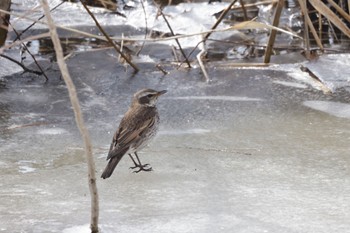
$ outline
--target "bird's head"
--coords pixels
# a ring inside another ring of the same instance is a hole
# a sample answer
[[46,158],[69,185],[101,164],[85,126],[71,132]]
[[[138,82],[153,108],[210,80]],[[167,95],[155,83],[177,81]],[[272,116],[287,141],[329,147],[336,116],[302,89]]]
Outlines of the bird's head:
[[156,91],[151,89],[142,89],[134,94],[133,102],[135,105],[135,103],[143,106],[154,107],[156,103],[159,96],[164,94],[168,91],[164,90],[160,91]]

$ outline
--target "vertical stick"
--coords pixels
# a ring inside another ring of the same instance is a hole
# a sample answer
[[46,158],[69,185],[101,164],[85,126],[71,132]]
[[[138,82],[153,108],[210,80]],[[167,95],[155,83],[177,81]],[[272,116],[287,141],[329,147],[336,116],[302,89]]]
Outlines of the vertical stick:
[[240,0],[240,5],[241,5],[244,16],[244,20],[247,21],[248,21],[248,16],[247,11],[244,4],[243,0]]
[[306,54],[309,55],[310,51],[310,45],[309,28],[307,22],[308,13],[307,8],[306,0],[302,0],[303,2],[303,6],[300,8],[305,9],[307,10],[304,13],[304,41],[306,49]]
[[[277,32],[276,30],[272,30],[269,39],[266,50],[265,54],[264,63],[269,63],[270,61],[270,59]],[[284,6],[284,0],[279,0],[277,4],[273,21],[273,26],[278,27],[281,14],[283,6]]]
[[50,31],[50,33],[55,50],[58,64],[62,74],[62,76],[67,86],[71,103],[74,111],[76,123],[79,129],[84,142],[85,151],[87,159],[88,171],[88,180],[91,198],[91,233],[98,233],[98,222],[99,210],[98,193],[96,184],[95,169],[95,164],[93,158],[92,150],[92,146],[88,131],[85,126],[76,90],[73,82],[70,76],[66,63],[64,62],[64,58],[61,45],[59,39],[56,28],[50,13],[50,9],[47,0],[41,0],[42,4],[47,20]]

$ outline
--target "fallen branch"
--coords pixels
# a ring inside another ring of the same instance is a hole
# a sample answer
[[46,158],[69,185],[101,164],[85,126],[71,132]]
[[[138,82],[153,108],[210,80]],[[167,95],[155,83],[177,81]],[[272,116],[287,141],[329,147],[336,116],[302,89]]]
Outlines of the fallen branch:
[[155,67],[159,70],[165,75],[169,74],[168,70],[167,72],[164,68],[162,68],[160,64],[157,64]]
[[326,94],[332,93],[332,91],[322,80],[307,67],[303,66],[300,66],[301,71],[308,73],[310,77],[314,79],[314,81],[316,81],[321,87],[322,91]]

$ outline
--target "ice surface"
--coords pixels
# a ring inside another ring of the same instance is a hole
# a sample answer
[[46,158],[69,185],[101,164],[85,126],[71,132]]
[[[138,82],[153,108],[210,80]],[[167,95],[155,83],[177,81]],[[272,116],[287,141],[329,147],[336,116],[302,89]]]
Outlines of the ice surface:
[[245,97],[226,96],[225,96],[184,96],[180,97],[174,97],[171,99],[180,100],[214,100],[231,101],[262,101],[262,99]]
[[[350,179],[349,174],[348,140],[350,133],[348,118],[347,110],[346,95],[336,93],[327,96],[301,80],[296,81],[285,66],[262,69],[208,69],[213,81],[209,84],[202,82],[200,73],[197,68],[190,71],[175,71],[165,78],[152,70],[128,77],[121,66],[117,72],[113,61],[103,60],[105,69],[97,70],[91,67],[90,57],[80,54],[70,59],[69,63],[83,108],[84,115],[93,143],[98,177],[106,164],[106,155],[114,132],[123,114],[127,110],[132,93],[141,88],[167,89],[168,93],[158,100],[161,122],[160,132],[150,146],[139,153],[141,160],[152,165],[154,172],[133,174],[129,167],[133,164],[128,157],[123,158],[112,177],[106,180],[97,179],[100,198],[100,226],[103,232],[198,232],[202,233],[217,232],[313,232],[317,233],[346,232],[349,228]],[[18,83],[11,79],[0,92],[0,99],[5,100],[1,112],[9,112],[0,118],[1,131],[0,162],[1,190],[0,219],[2,232],[88,232],[90,200],[86,174],[87,169],[81,140],[68,99],[67,93],[61,85],[47,83],[46,85]],[[94,52],[95,57],[104,57],[106,52]],[[21,90],[27,98],[21,98],[14,90]],[[108,75],[112,69],[119,76]],[[9,128],[12,124],[23,127]]]
[[344,103],[335,102],[327,101],[305,101],[304,104],[305,106],[324,112],[338,117],[349,118],[350,118],[350,104]]
[[291,87],[299,88],[303,89],[307,88],[307,85],[299,83],[294,82],[278,81],[274,81],[274,83],[275,83]]

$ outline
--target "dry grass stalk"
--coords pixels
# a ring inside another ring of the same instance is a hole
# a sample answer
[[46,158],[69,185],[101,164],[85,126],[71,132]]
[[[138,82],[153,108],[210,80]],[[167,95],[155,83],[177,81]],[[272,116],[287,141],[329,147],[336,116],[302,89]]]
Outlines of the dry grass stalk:
[[49,6],[47,0],[41,0],[42,6],[44,10],[47,20],[50,31],[51,38],[56,52],[57,60],[63,78],[67,86],[71,103],[74,111],[76,123],[79,129],[83,139],[84,143],[84,147],[86,155],[88,168],[88,180],[91,198],[91,233],[97,233],[98,231],[99,206],[97,186],[96,187],[95,165],[92,152],[92,146],[89,134],[87,129],[85,126],[76,90],[73,82],[71,78],[66,64],[64,60],[62,49],[55,25],[51,16]]
[[202,71],[205,78],[205,80],[208,84],[210,81],[210,79],[208,74],[205,68],[204,64],[202,60],[203,55],[204,57],[205,51],[206,50],[201,50],[201,52],[197,54],[196,58],[197,58],[199,65]]
[[332,0],[327,0],[330,4],[332,6],[339,12],[341,16],[343,16],[349,23],[350,21],[350,15],[345,12],[341,7]]
[[334,12],[326,5],[321,1],[319,0],[309,0],[309,1],[313,7],[328,19],[333,24],[347,36],[350,38],[350,30]]

